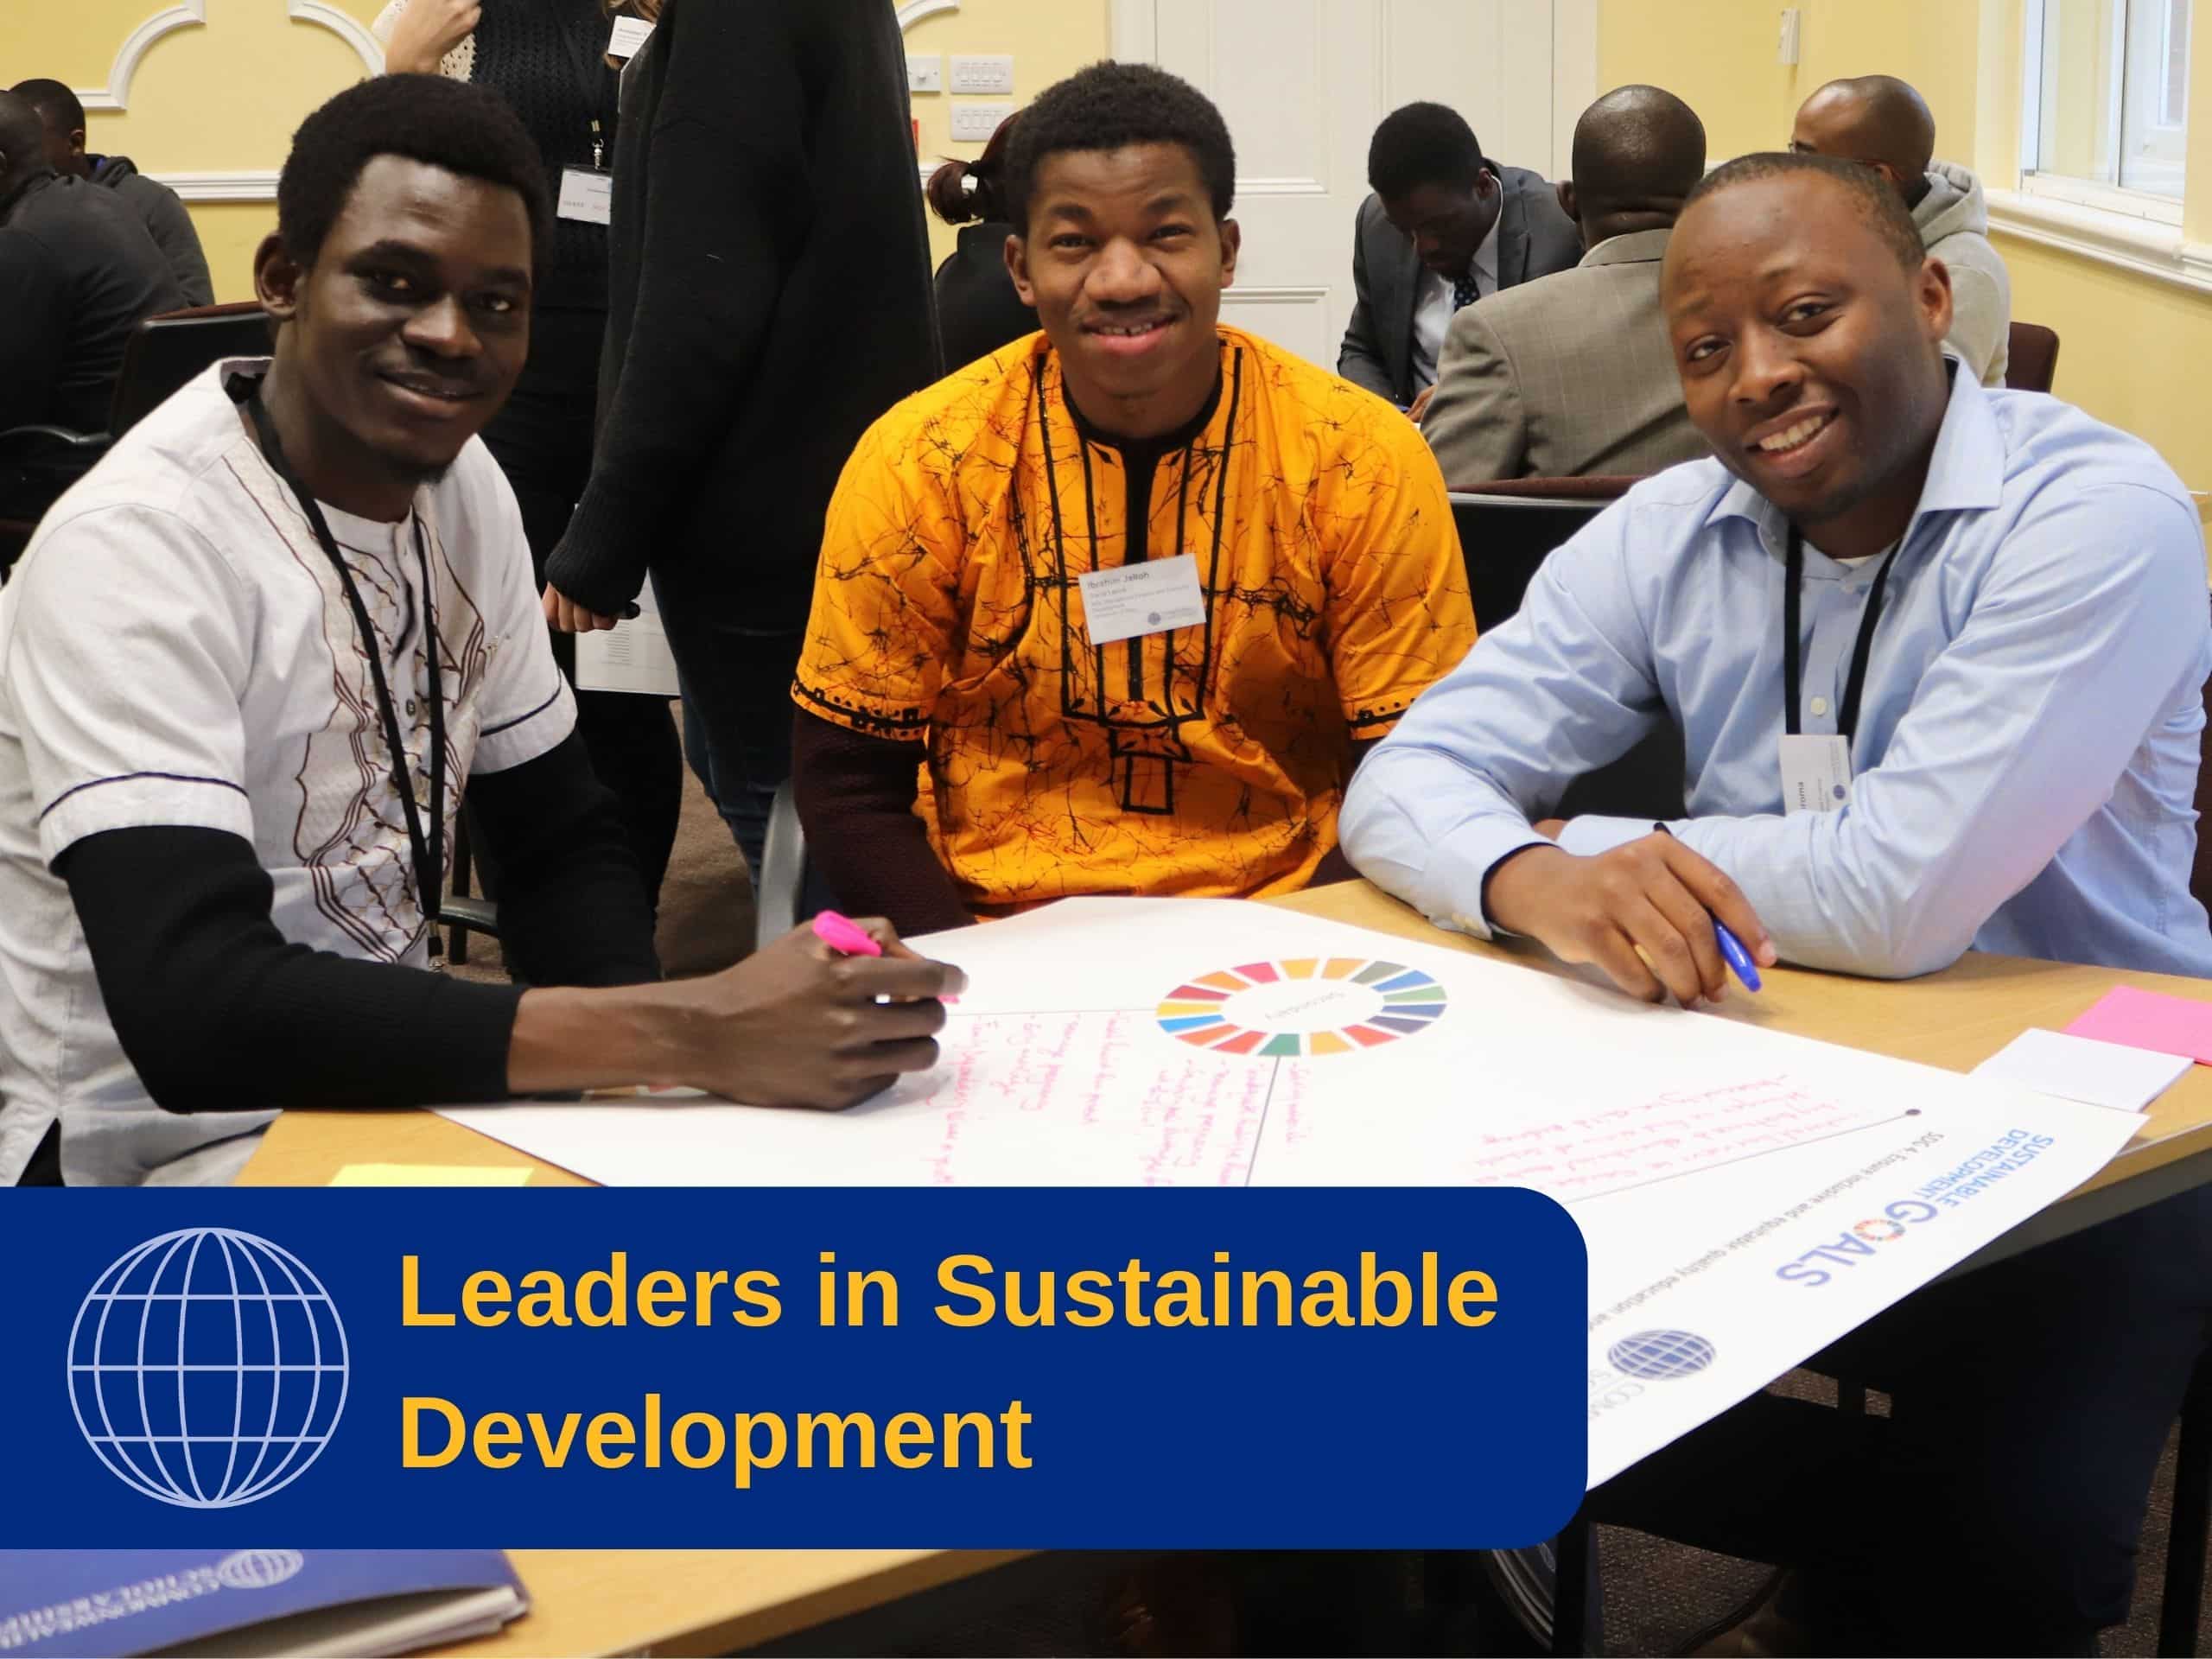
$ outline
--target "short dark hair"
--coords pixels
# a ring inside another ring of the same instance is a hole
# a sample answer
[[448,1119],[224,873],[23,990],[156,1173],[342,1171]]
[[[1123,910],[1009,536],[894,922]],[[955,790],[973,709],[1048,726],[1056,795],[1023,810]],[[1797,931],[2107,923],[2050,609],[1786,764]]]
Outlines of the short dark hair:
[[1449,106],[1432,102],[1416,102],[1395,110],[1377,127],[1370,143],[1367,175],[1370,188],[1385,201],[1399,200],[1422,184],[1439,183],[1469,189],[1475,188],[1481,168],[1487,164],[1476,136],[1465,119]]
[[32,78],[18,83],[9,90],[30,103],[41,117],[66,133],[85,130],[86,124],[86,111],[76,92],[62,81],[44,78]]
[[541,262],[552,229],[552,206],[539,149],[509,106],[487,89],[435,75],[392,74],[368,79],[340,92],[308,117],[296,132],[277,188],[277,230],[288,256],[302,266],[313,265],[367,163],[379,156],[394,155],[512,189],[523,197]]
[[1136,144],[1179,143],[1191,153],[1208,191],[1215,217],[1225,219],[1234,205],[1235,151],[1227,126],[1216,106],[1199,90],[1166,71],[1148,64],[1101,61],[1050,86],[1022,111],[1019,126],[1009,143],[1002,180],[1010,219],[1018,234],[1027,233],[1029,203],[1038,168],[1052,155],[1072,151],[1107,151]]
[[1804,152],[1758,152],[1737,157],[1705,175],[1688,194],[1682,208],[1684,217],[1699,202],[1738,184],[1797,175],[1818,175],[1837,182],[1849,193],[1860,216],[1886,245],[1908,272],[1918,271],[1927,255],[1923,236],[1901,197],[1881,174],[1864,163]]

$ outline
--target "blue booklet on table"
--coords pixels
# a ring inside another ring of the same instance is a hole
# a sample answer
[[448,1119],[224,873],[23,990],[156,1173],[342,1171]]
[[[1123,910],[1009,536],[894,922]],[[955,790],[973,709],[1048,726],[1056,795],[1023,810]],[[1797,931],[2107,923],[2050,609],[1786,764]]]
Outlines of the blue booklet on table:
[[394,1655],[493,1632],[528,1610],[528,1597],[505,1554],[499,1551],[249,1549],[232,1551],[0,1551],[0,1659],[25,1656],[208,1655]]

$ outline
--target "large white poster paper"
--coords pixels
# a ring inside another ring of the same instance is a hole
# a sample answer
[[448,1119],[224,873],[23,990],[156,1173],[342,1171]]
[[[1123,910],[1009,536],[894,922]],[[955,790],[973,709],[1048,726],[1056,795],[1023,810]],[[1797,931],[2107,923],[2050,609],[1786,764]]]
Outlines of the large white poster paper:
[[1590,1246],[1592,1482],[1600,1481],[1740,1399],[2069,1191],[2125,1144],[2141,1118],[1679,1009],[1650,1007],[1599,988],[1262,906],[1224,901],[1082,899],[921,943],[970,975],[937,1069],[845,1114],[767,1110],[699,1098],[449,1109],[454,1120],[591,1178],[613,1184],[1526,1185],[1568,1207]]

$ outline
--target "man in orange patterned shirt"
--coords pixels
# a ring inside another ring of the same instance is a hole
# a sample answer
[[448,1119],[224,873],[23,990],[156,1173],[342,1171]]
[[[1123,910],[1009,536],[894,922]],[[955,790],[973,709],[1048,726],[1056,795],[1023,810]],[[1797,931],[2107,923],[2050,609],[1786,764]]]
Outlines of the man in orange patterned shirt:
[[920,931],[1075,893],[1257,895],[1305,887],[1334,854],[1338,802],[1357,760],[1473,643],[1474,623],[1441,476],[1421,435],[1388,404],[1266,341],[1217,322],[1237,255],[1231,142],[1217,112],[1193,87],[1152,67],[1101,63],[1050,89],[1029,106],[1008,148],[1009,270],[1044,329],[905,401],[874,425],[848,462],[831,506],[794,698],[797,798],[817,862],[840,900]]

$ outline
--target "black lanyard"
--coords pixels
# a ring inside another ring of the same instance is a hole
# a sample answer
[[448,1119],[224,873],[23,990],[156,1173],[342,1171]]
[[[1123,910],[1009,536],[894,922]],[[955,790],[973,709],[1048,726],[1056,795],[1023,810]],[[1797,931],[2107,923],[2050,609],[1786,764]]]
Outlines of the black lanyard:
[[432,957],[442,955],[435,925],[442,915],[445,773],[442,677],[427,539],[418,515],[413,518],[414,537],[421,574],[429,711],[430,831],[426,836],[411,783],[397,709],[386,681],[378,640],[357,585],[315,498],[302,487],[289,463],[257,388],[245,402],[266,459],[298,501],[318,541],[336,571],[350,607],[369,668],[391,761],[391,779],[402,804],[413,861],[418,902],[429,924]]
[[[1801,653],[1801,591],[1803,570],[1802,539],[1794,524],[1788,537],[1785,571],[1783,666],[1785,680],[1785,731],[1791,736],[1800,734]],[[1871,587],[1854,645],[1836,727],[1847,745],[1854,737],[1872,641],[1880,614],[1888,571],[1902,545],[1902,542],[1882,559]]]

